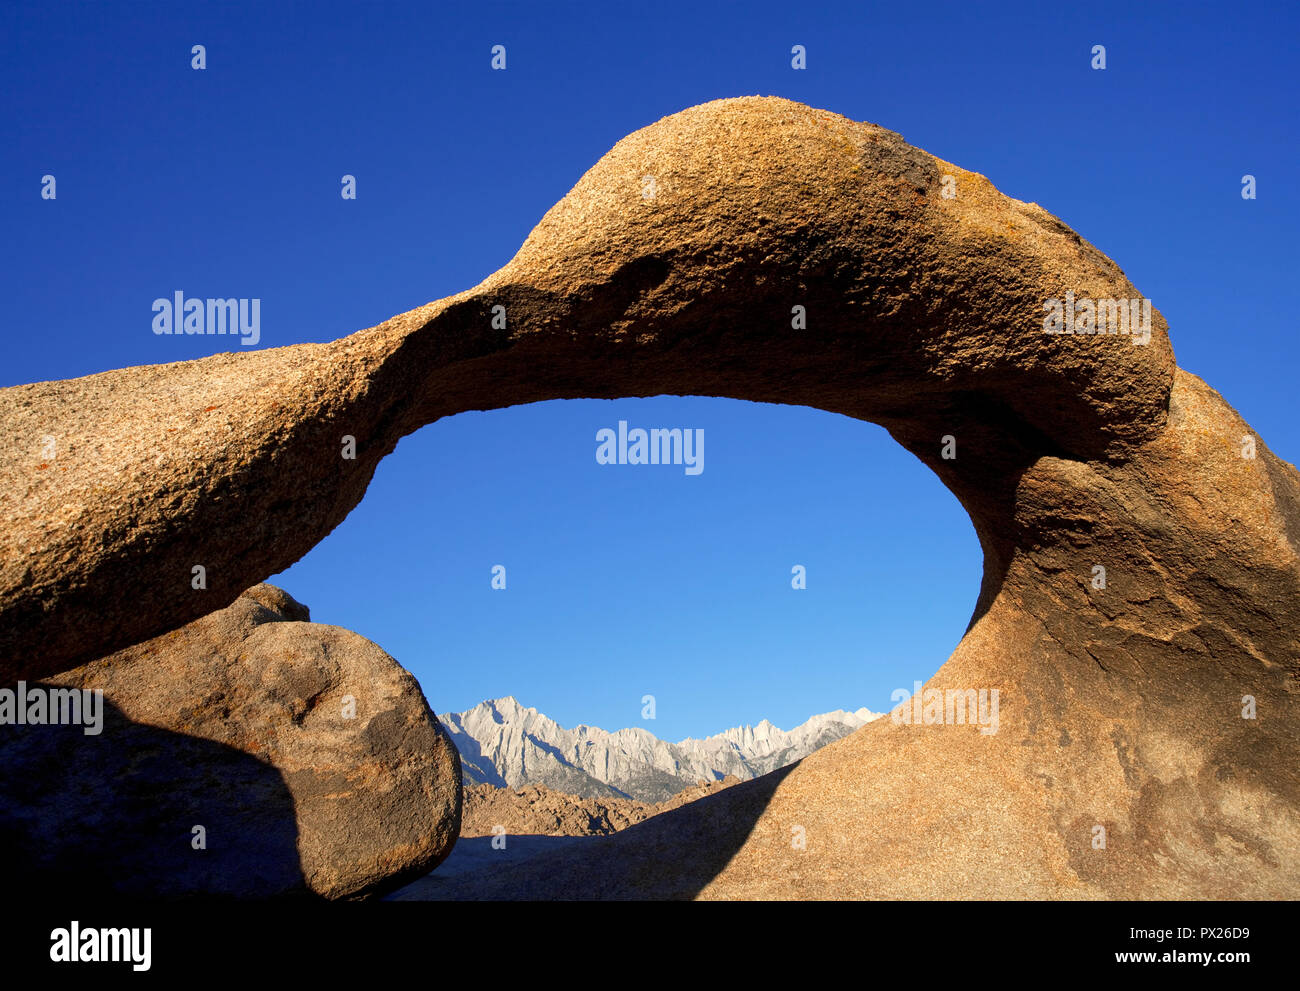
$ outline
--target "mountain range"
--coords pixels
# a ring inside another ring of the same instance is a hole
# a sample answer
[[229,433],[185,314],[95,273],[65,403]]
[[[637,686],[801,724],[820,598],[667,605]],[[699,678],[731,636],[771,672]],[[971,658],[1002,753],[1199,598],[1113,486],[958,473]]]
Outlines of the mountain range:
[[839,710],[817,715],[786,732],[765,719],[756,726],[737,727],[703,739],[688,738],[677,743],[664,742],[642,727],[632,727],[612,732],[584,724],[568,730],[534,708],[523,706],[512,696],[482,702],[470,710],[439,716],[460,752],[465,785],[486,784],[514,788],[535,784],[582,798],[618,797],[658,803],[701,781],[720,781],[730,774],[744,781],[788,765],[881,716],[864,708],[851,712]]

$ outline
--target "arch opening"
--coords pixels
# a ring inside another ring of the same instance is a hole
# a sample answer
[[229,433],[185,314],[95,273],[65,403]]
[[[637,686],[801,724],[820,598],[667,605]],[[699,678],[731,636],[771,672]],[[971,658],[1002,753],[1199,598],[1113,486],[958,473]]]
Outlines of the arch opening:
[[[703,398],[660,397],[644,400],[553,402],[449,418],[409,435],[377,471],[364,499],[343,524],[290,569],[269,579],[312,607],[314,618],[354,630],[382,645],[419,678],[442,711],[464,711],[487,699],[512,695],[568,726],[584,723],[616,729],[637,724],[669,742],[769,719],[783,728],[835,709],[885,711],[894,690],[929,678],[963,635],[978,591],[981,563],[965,512],[925,469],[878,428],[818,411]],[[695,475],[671,437],[660,438],[680,460],[675,464],[600,463],[602,430],[616,431],[628,431],[675,428],[701,437]],[[660,702],[655,723],[641,719],[641,697],[652,691]],[[380,571],[374,582],[339,581],[359,568]]]

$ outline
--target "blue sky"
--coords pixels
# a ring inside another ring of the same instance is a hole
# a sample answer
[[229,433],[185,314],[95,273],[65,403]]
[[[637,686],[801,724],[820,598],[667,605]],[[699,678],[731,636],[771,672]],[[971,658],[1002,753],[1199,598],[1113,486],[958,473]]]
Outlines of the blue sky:
[[[4,344],[0,386],[194,357],[231,347],[228,339],[154,336],[151,301],[174,292],[262,299],[262,348],[333,339],[474,284],[506,262],[541,216],[621,136],[673,112],[717,97],[773,93],[876,123],[1054,213],[1115,260],[1169,321],[1178,362],[1216,386],[1282,458],[1300,460],[1295,434],[1297,193],[1296,5],[1032,4],[289,4],[6,4],[0,14],[0,211]],[[966,515],[936,479],[876,427],[817,411],[697,398],[553,403],[454,417],[409,436],[380,468],[365,501],[328,539],[276,581],[312,607],[313,618],[368,635],[414,672],[438,712],[508,693],[567,724],[637,725],[674,740],[768,717],[784,727],[832,707],[886,709],[891,691],[933,673],[960,639],[977,595],[981,555]],[[594,434],[618,423],[705,429],[706,471],[598,466]],[[808,567],[808,589],[790,589],[791,565]],[[489,69],[492,45],[507,46],[507,70]],[[341,175],[357,176],[357,200],[340,199]],[[641,722],[641,697],[656,695],[657,720]],[[1242,175],[1256,175],[1258,200],[1241,199]],[[490,589],[492,565],[507,566],[507,589]],[[807,70],[790,68],[792,45],[807,47]],[[1092,45],[1106,45],[1107,69],[1090,68]],[[207,69],[190,69],[193,44],[206,46]],[[57,199],[40,198],[42,175],[56,176]]]

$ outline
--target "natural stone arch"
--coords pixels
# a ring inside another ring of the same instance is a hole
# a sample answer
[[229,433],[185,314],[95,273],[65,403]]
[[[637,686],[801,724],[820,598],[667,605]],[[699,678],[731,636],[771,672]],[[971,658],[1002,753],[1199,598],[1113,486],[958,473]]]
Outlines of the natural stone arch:
[[[376,464],[406,432],[454,412],[560,398],[695,394],[808,405],[879,423],[939,474],[971,514],[994,575],[1008,562],[1016,474],[1042,456],[1117,459],[1163,427],[1174,365],[1162,317],[1145,348],[1122,338],[1065,338],[1042,333],[1043,301],[1069,290],[1096,298],[1139,296],[1116,266],[1043,210],[1002,197],[984,178],[941,162],[882,129],[780,99],[722,100],[674,115],[621,141],[545,216],[510,263],[472,290],[417,309],[340,341],[108,372],[78,380],[14,387],[0,393],[9,454],[2,469],[7,516],[0,607],[4,672],[49,673],[204,615],[301,557],[358,503]],[[958,436],[961,455],[953,462],[937,457],[944,434]],[[44,468],[37,438],[58,437],[59,457]],[[207,593],[189,588],[194,564],[207,567]],[[339,457],[344,435],[356,437],[357,460]],[[790,328],[795,304],[807,309],[807,330]],[[955,199],[939,195],[944,174],[957,177]],[[505,329],[494,329],[494,307],[504,307]],[[656,177],[654,197],[644,197],[646,175]]]
[[[915,805],[927,800],[906,787],[902,763],[968,783],[987,780],[963,827],[940,800],[912,857],[965,850],[975,893],[991,894],[1010,863],[1026,860],[1020,893],[1293,896],[1300,803],[1296,738],[1300,592],[1300,478],[1262,445],[1243,458],[1249,427],[1201,380],[1175,368],[1164,320],[1156,312],[1150,341],[1043,333],[1043,301],[1071,292],[1095,299],[1140,297],[1116,266],[1042,209],[1003,197],[986,180],[912,148],[891,132],[775,98],[706,103],[624,138],[543,219],[513,260],[478,286],[342,340],[18,387],[0,393],[8,452],[0,479],[7,518],[0,597],[0,652],[5,680],[49,674],[208,613],[303,555],[357,504],[376,464],[403,435],[445,414],[555,398],[696,394],[809,405],[879,423],[935,471],[969,512],[985,553],[985,575],[971,629],[932,685],[1004,688],[1004,734],[971,740],[881,723],[791,772],[772,801],[841,759]],[[1014,808],[1023,829],[982,845],[974,839]],[[1090,856],[1090,827],[1108,822],[1114,857]],[[58,462],[41,466],[34,440],[47,433],[63,439]],[[761,818],[734,864],[767,846]],[[190,566],[208,561],[208,591],[189,589]],[[887,893],[889,874],[859,874],[866,893]],[[862,813],[890,825],[888,808],[854,795]],[[1242,720],[1241,696],[1252,695],[1268,719]],[[357,438],[357,461],[339,459],[343,434]],[[807,307],[807,330],[790,328],[791,306]],[[944,435],[957,438],[956,460],[938,456]],[[1091,587],[1094,565],[1107,567],[1106,589]],[[943,177],[954,176],[956,197],[942,196]]]

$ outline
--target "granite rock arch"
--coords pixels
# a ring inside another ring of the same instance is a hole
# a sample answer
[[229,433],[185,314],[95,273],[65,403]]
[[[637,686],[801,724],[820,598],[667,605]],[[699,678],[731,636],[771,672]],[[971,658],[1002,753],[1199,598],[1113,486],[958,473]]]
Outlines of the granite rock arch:
[[[513,259],[479,285],[343,339],[0,389],[4,444],[0,491],[8,524],[0,541],[0,681],[44,677],[193,621],[297,560],[357,505],[378,461],[406,434],[444,415],[555,398],[699,394],[819,407],[878,423],[934,470],[969,512],[985,554],[984,580],[969,631],[932,685],[1004,688],[1004,732],[974,742],[951,732],[868,726],[878,754],[920,751],[934,768],[998,769],[1028,824],[1019,841],[978,845],[936,807],[935,835],[972,856],[966,893],[990,893],[1016,855],[1029,857],[1021,893],[1165,895],[1295,896],[1300,822],[1296,727],[1300,709],[1300,479],[1209,386],[1176,366],[1165,320],[1155,311],[1148,344],[1120,335],[1046,335],[1043,302],[1070,292],[1093,299],[1140,299],[1121,269],[1044,210],[1000,195],[987,180],[909,146],[897,134],[782,99],[753,97],[716,101],[673,115],[618,142],[539,223]],[[1092,857],[1091,828],[1108,822],[1123,855]],[[995,823],[995,793],[979,793],[960,806],[978,823]],[[34,438],[60,437],[58,460],[42,462]],[[207,592],[190,589],[190,568],[207,563]],[[853,748],[844,742],[804,766],[822,766]],[[339,459],[342,436],[356,437],[357,460]],[[791,306],[807,308],[807,329],[791,329]],[[956,438],[958,457],[940,457],[942,437]],[[1266,717],[1241,718],[1246,694]],[[1106,567],[1106,589],[1091,585],[1094,565]],[[892,890],[883,874],[865,892]],[[878,777],[896,773],[862,756]],[[802,766],[776,792],[795,788]]]

